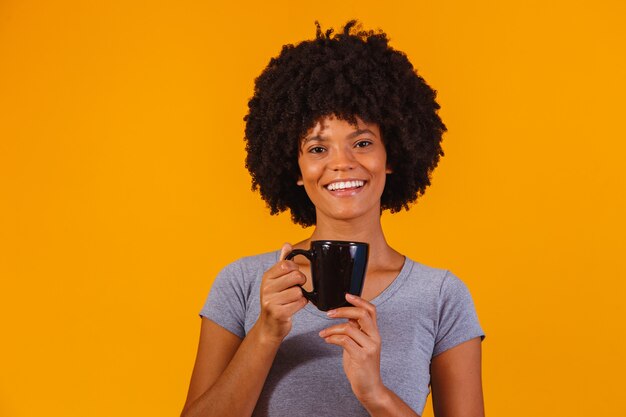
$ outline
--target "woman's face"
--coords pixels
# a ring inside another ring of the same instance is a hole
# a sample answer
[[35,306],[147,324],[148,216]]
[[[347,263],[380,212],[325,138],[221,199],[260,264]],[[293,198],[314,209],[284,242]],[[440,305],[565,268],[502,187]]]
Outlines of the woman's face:
[[380,199],[385,186],[386,174],[392,172],[387,168],[386,153],[378,125],[366,123],[357,117],[357,126],[331,116],[323,119],[307,132],[301,144],[298,161],[301,174],[298,184],[303,186],[315,206],[318,224],[323,218],[342,220],[348,220],[366,215],[380,216]]

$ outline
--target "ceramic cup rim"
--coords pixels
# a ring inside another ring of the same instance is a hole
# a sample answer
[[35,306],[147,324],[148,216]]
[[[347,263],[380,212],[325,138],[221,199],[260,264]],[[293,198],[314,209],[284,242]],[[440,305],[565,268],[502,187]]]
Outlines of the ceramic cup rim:
[[349,246],[353,246],[370,245],[366,242],[351,241],[331,240],[314,240],[316,241],[311,241],[311,246],[315,245],[316,244],[325,244],[338,245]]

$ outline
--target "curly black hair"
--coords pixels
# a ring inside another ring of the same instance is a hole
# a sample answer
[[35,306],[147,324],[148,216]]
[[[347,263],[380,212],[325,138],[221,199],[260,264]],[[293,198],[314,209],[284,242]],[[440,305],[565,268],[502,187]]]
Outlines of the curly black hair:
[[300,175],[298,160],[301,141],[308,130],[323,118],[331,115],[356,125],[357,116],[367,123],[379,124],[392,174],[388,174],[381,200],[381,210],[389,209],[392,213],[405,209],[421,195],[430,184],[430,175],[444,154],[440,144],[446,128],[437,113],[439,106],[436,100],[436,93],[417,73],[405,54],[389,46],[387,35],[381,31],[363,31],[354,19],[344,26],[342,33],[333,34],[334,30],[329,28],[324,34],[316,20],[316,39],[284,45],[279,55],[272,59],[255,82],[254,96],[248,101],[249,113],[245,116],[246,166],[252,177],[252,190],[258,189],[273,215],[289,209],[294,222],[306,227],[316,224],[316,211],[304,188],[295,184]]

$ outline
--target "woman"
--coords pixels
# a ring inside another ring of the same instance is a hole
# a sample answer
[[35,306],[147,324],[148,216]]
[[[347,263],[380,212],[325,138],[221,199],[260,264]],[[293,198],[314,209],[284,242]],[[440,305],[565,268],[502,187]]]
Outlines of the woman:
[[[480,366],[482,333],[469,292],[462,282],[448,271],[428,267],[403,256],[387,244],[380,222],[381,211],[406,209],[430,184],[429,176],[443,154],[440,144],[445,127],[438,115],[434,91],[419,77],[404,54],[390,48],[385,34],[357,30],[351,20],[340,34],[322,33],[318,24],[316,39],[285,47],[257,79],[246,120],[247,164],[254,184],[274,214],[289,209],[296,224],[315,227],[310,238],[292,246],[285,244],[280,251],[240,259],[223,269],[216,279],[203,310],[200,343],[183,416],[288,416],[297,415],[336,416],[415,416],[421,414],[430,388],[436,417],[484,415]],[[345,296],[351,305],[322,313],[305,299],[299,286],[311,291],[310,268],[298,258],[294,261],[283,260],[292,248],[308,249],[312,240],[331,240],[369,242],[370,255],[362,297]]]

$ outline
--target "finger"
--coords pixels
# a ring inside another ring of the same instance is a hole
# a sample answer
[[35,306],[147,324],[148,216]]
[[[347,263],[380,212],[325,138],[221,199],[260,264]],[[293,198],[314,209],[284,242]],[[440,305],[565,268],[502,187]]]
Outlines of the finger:
[[[303,295],[299,287],[295,287],[280,293],[274,293],[267,296],[262,299],[261,306],[262,311],[268,313],[272,316],[277,317],[288,318],[295,312],[307,304],[308,300]],[[288,313],[285,313],[285,308]]]
[[302,285],[306,282],[306,278],[302,272],[298,271],[292,271],[282,276],[270,279],[264,284],[264,292],[279,292],[291,287]]
[[266,309],[266,314],[273,319],[278,320],[290,320],[294,314],[306,306],[307,302],[306,298],[303,297],[299,299],[292,302],[281,305],[277,304],[268,305]]
[[308,301],[306,298],[302,297],[302,298],[287,304],[280,306],[280,307],[283,311],[284,314],[290,317],[303,308],[307,305]]
[[319,333],[321,337],[327,338],[333,336],[347,336],[357,343],[360,347],[371,348],[375,348],[376,342],[369,336],[362,331],[352,323],[344,323],[335,325],[323,330]]
[[275,281],[278,283],[280,283],[290,287],[298,285],[304,285],[307,279],[305,275],[299,270],[295,270]]
[[284,305],[300,299],[304,297],[300,288],[301,287],[291,287],[279,292],[268,292],[262,294],[262,303],[268,308],[272,306]]
[[348,336],[344,335],[332,335],[324,339],[326,343],[327,343],[339,346],[343,348],[345,352],[353,358],[357,358],[361,356],[361,347],[352,339]]
[[330,318],[344,318],[356,321],[361,329],[367,334],[371,336],[376,336],[378,333],[377,325],[375,320],[368,311],[360,307],[343,307],[326,312]]
[[376,311],[376,306],[364,299],[358,296],[352,294],[346,293],[345,297],[347,301],[355,307],[361,308],[368,312],[368,313],[372,318],[375,323],[377,314]]
[[288,273],[293,270],[297,270],[299,269],[298,265],[294,262],[289,260],[285,260],[286,255],[291,252],[292,248],[289,243],[285,243],[282,247],[280,253],[279,260],[271,267],[264,273],[263,280],[274,279]]
[[281,249],[280,256],[279,260],[284,260],[287,255],[292,251],[292,246],[288,243],[284,243]]
[[347,293],[345,297],[347,301],[351,303],[354,307],[360,307],[366,310],[372,317],[372,318],[376,319],[376,308],[373,304],[358,296],[351,294]]
[[294,262],[290,260],[280,260],[266,271],[263,278],[270,279],[275,279],[280,277],[290,272],[295,270],[299,270],[299,266]]
[[274,304],[283,305],[305,298],[302,292],[301,288],[296,286],[297,287],[291,287],[282,291],[278,293],[273,294],[270,299]]

